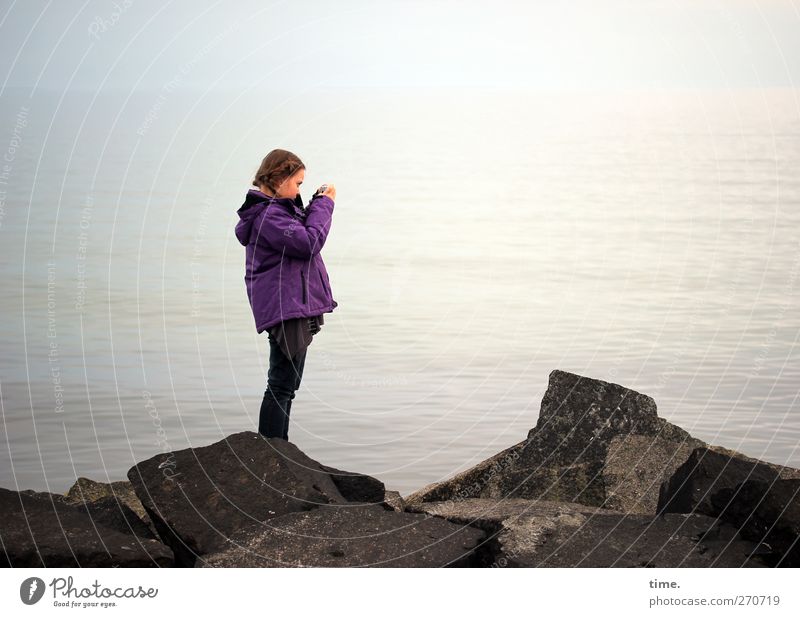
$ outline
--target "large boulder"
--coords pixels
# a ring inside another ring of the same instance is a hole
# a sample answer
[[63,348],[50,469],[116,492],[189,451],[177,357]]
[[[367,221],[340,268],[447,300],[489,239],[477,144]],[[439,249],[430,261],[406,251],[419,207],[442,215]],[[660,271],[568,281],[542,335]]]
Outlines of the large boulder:
[[734,451],[718,447],[695,448],[686,460],[661,487],[657,508],[658,512],[697,512],[712,516],[719,516],[723,510],[715,503],[714,496],[724,489],[734,489],[744,481],[758,481],[771,483],[779,479],[800,478],[800,470],[781,466],[751,458]]
[[257,525],[238,531],[220,552],[198,558],[196,567],[456,567],[470,566],[477,559],[476,550],[484,536],[483,532],[470,526],[454,524],[437,517],[392,511],[376,505],[352,505],[346,506],[322,506],[311,511],[290,513],[272,520],[266,525]]
[[800,470],[758,460],[727,449],[717,447],[695,449],[687,460],[661,488],[658,512],[700,513],[726,521],[739,529],[742,536],[752,541],[764,543],[770,550],[769,561],[775,565],[794,567],[799,563],[800,547],[798,540],[800,533]]
[[656,402],[650,397],[619,385],[554,369],[549,376],[549,386],[543,398],[537,423],[526,439],[448,480],[428,486],[407,497],[406,502],[413,503],[471,498],[519,498],[571,502],[614,509],[628,513],[655,513],[660,484],[668,479],[693,448],[706,445],[678,427],[657,416]]
[[478,527],[487,533],[487,548],[482,565],[488,567],[712,567],[763,567],[767,564],[757,555],[763,551],[757,544],[740,539],[734,527],[703,515],[670,514],[665,516],[625,514],[575,503],[517,499],[500,500],[488,499],[465,499],[455,501],[418,503],[408,506],[408,510],[434,515],[458,524]]
[[[346,504],[348,500],[340,491],[328,470],[298,449],[293,443],[277,438],[266,438],[256,432],[244,431],[210,445],[157,455],[132,467],[127,474],[138,496],[165,542],[174,549],[178,566],[193,566],[197,556],[220,550],[233,532],[256,523],[263,523],[289,513],[310,510],[324,504]],[[337,479],[351,496],[377,495],[377,482],[358,474],[348,474]]]
[[793,479],[778,479],[772,482],[748,480],[732,488],[722,489],[712,497],[715,507],[719,509],[721,518],[740,529],[740,534],[743,538],[766,545],[770,552],[765,558],[771,567],[800,567],[800,479]]
[[0,487],[0,537],[4,551],[0,564],[13,567],[167,567],[172,565],[174,560],[172,551],[160,542],[131,535],[107,527],[80,508],[68,504],[48,493],[37,495],[33,491],[17,492]]

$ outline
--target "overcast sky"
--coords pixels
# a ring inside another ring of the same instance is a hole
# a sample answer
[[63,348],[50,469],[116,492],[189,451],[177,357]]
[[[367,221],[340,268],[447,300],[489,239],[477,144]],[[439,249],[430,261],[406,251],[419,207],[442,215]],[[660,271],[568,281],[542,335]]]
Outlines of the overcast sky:
[[800,1],[701,0],[556,2],[411,0],[407,1],[352,0],[321,1],[99,0],[79,1],[5,0],[0,3],[0,86],[34,86],[49,88],[161,88],[170,81],[193,87],[237,87],[255,81],[266,88],[307,88],[312,85],[415,88],[433,86],[513,88],[685,88],[796,87],[800,80]]

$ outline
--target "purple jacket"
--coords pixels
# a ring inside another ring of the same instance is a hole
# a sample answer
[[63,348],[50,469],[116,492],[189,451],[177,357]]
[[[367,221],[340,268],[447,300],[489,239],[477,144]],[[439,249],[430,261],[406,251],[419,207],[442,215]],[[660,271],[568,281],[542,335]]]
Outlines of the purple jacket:
[[304,212],[301,195],[297,195],[295,199],[270,197],[253,188],[248,191],[244,203],[238,211],[240,219],[235,228],[236,237],[246,248],[246,263],[245,280],[249,301],[254,315],[256,328],[259,333],[284,320],[300,317],[310,317],[333,311],[338,305],[332,296],[329,278],[320,252],[324,245],[331,225],[334,201],[325,195],[314,197]]

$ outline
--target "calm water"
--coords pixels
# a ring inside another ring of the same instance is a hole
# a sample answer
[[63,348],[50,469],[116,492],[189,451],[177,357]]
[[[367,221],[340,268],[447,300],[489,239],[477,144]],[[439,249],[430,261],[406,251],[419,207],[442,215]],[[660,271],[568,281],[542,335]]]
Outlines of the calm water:
[[256,335],[243,284],[244,250],[232,235],[238,209],[260,159],[274,146],[296,151],[307,163],[305,200],[321,182],[336,182],[338,196],[331,235],[323,252],[338,305],[309,349],[304,378],[293,407],[292,442],[324,464],[375,475],[403,494],[453,474],[524,438],[535,422],[550,370],[557,368],[626,385],[655,397],[661,415],[701,438],[763,459],[800,467],[798,385],[800,381],[800,110],[797,91],[584,95],[439,93],[275,95],[252,92],[102,94],[5,91],[1,102],[0,148],[10,159],[1,178],[2,316],[0,486],[63,492],[80,475],[103,481],[122,479],[132,464],[163,451],[210,444],[233,432],[256,429],[268,362],[266,335]]

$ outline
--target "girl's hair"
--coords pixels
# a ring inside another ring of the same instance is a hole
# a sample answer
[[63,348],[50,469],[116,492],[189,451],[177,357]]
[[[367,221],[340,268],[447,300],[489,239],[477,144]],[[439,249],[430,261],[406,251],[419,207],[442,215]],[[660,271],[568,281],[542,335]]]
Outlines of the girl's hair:
[[286,179],[305,167],[300,158],[291,152],[281,149],[274,149],[265,156],[261,163],[252,183],[256,187],[260,188],[261,185],[265,185],[275,194],[278,186]]

